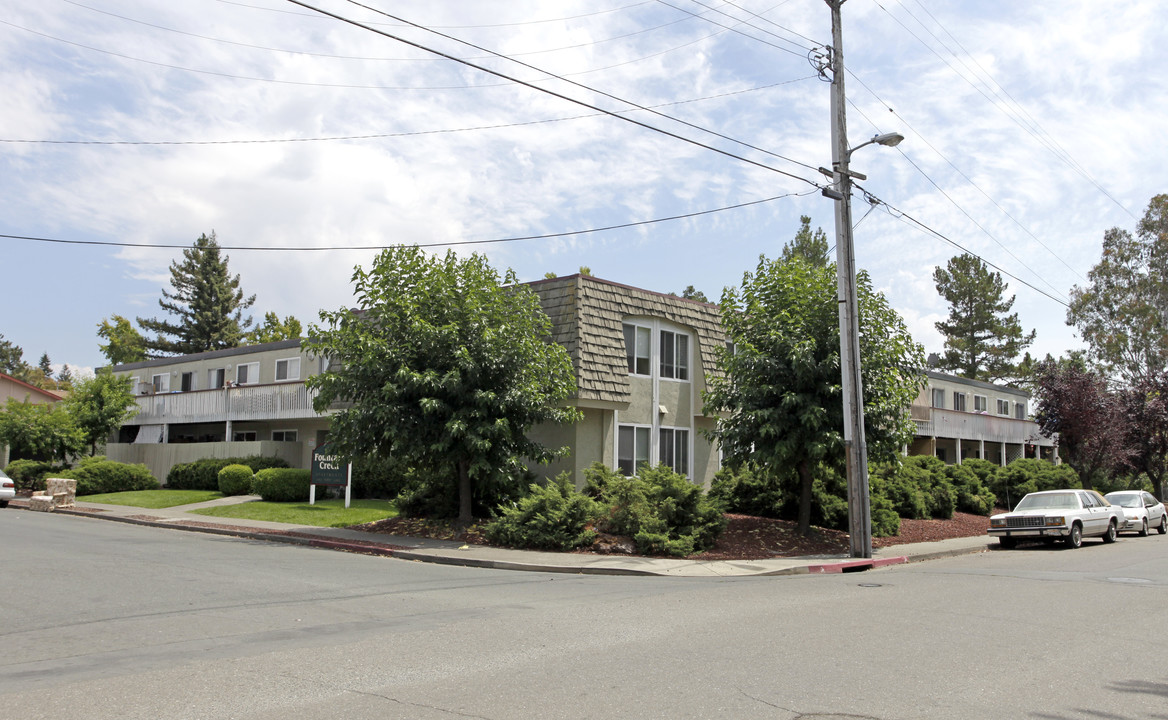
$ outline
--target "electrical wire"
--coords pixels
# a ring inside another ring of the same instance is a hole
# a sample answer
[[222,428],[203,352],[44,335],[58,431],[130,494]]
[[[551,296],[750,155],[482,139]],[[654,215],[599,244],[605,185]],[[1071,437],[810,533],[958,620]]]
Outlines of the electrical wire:
[[[301,138],[284,138],[184,141],[70,140],[42,139],[0,139],[0,143],[108,146],[168,146],[203,145],[260,144],[340,141],[382,139],[510,128],[599,117],[605,117],[604,113],[589,113],[573,116],[492,125],[405,132]],[[813,75],[772,84],[700,97],[657,104],[648,107],[655,108],[686,104],[763,90],[812,79],[817,77]],[[635,108],[615,112],[622,113],[637,112]]]
[[799,49],[798,51],[783,47],[744,32],[733,26],[725,25],[702,14],[693,12],[664,0],[656,0],[661,4],[705,21],[784,52],[804,58],[806,52],[811,49],[753,24],[705,4],[699,0],[690,0],[710,11],[716,12],[734,20],[740,25],[746,25],[754,29],[768,34]]
[[[801,197],[813,194],[816,189],[799,192],[793,192],[727,206],[641,221],[637,221],[593,228],[544,234],[480,240],[443,241],[427,243],[360,246],[301,246],[279,247],[235,246],[221,245],[219,249],[234,251],[299,252],[344,251],[365,251],[407,247],[418,247],[422,248],[506,243],[531,240],[550,239],[623,229],[697,217],[766,203],[790,197]],[[151,249],[188,249],[189,245],[154,243],[132,243],[126,242],[73,240],[9,234],[0,234],[1,238],[56,244]]]

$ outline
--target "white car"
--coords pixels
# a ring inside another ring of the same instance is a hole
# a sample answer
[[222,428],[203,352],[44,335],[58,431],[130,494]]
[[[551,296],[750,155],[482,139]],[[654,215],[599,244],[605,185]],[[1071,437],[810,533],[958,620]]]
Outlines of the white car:
[[1080,548],[1083,537],[1099,536],[1106,543],[1115,542],[1119,528],[1127,522],[1122,509],[1111,504],[1101,495],[1093,490],[1068,489],[1030,493],[1018,503],[1013,512],[998,514],[991,517],[989,535],[997,537],[1002,548],[1014,548],[1019,541],[1038,540],[1051,543],[1058,539],[1064,540],[1069,548]]
[[1109,493],[1104,496],[1109,502],[1122,508],[1124,512],[1126,523],[1120,526],[1120,531],[1127,530],[1138,531],[1141,536],[1148,536],[1150,528],[1156,528],[1160,534],[1168,533],[1168,515],[1163,504],[1150,493],[1137,490],[1117,491]]
[[15,482],[10,478],[0,469],[0,508],[6,508],[11,500],[15,497]]

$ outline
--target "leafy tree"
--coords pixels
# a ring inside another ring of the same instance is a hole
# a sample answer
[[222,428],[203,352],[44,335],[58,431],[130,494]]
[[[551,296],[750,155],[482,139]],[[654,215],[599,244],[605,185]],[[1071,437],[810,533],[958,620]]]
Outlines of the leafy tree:
[[590,266],[583,265],[579,267],[579,274],[586,276],[593,276]]
[[1010,313],[1016,296],[1004,298],[1005,284],[1000,273],[990,271],[984,262],[972,254],[965,253],[950,259],[945,268],[937,267],[933,275],[937,290],[950,306],[948,319],[934,325],[945,337],[945,353],[939,367],[971,379],[996,382],[1019,374],[1014,359],[1035,340],[1035,330],[1024,335],[1017,313]]
[[1088,286],[1072,288],[1066,323],[1075,326],[1088,345],[1092,359],[1101,364],[1108,372],[1128,382],[1154,376],[1168,368],[1168,276],[1168,195],[1161,194],[1152,198],[1134,236],[1126,230],[1115,228],[1105,231],[1101,260],[1088,272]]
[[177,321],[138,318],[137,322],[144,330],[158,334],[155,338],[146,340],[147,351],[153,356],[180,355],[236,347],[244,340],[252,322],[251,316],[244,318],[241,313],[255,303],[255,295],[245,298],[239,287],[239,275],[231,276],[228,271],[228,257],[221,256],[215,233],[201,235],[192,248],[183,251],[183,263],[172,262],[170,268],[173,293],[163,289],[159,305],[167,313],[176,317]]
[[282,322],[276,313],[268,311],[265,315],[263,324],[251,332],[248,337],[249,342],[256,344],[292,339],[300,339],[302,332],[302,326],[299,320],[289,314]]
[[0,334],[0,371],[14,377],[21,377],[28,365],[23,361],[23,349],[11,342],[4,339],[3,334]]
[[510,270],[501,278],[480,254],[461,260],[451,251],[443,257],[429,257],[416,247],[383,250],[368,271],[358,267],[353,278],[360,311],[321,312],[323,326],[310,329],[315,353],[336,359],[341,369],[310,377],[308,384],[319,391],[315,407],[321,412],[337,401],[349,404],[333,416],[331,432],[334,448],[342,455],[353,457],[373,453],[385,458],[400,458],[458,488],[458,518],[465,523],[471,521],[473,492],[511,482],[522,472],[521,458],[547,461],[556,454],[527,438],[528,429],[541,422],[576,422],[579,413],[561,405],[576,390],[569,357],[562,347],[550,341],[551,324],[531,289],[516,285],[516,274]]
[[[712,437],[720,443],[725,463],[732,468],[758,465],[779,479],[797,475],[798,525],[801,532],[809,533],[815,468],[820,464],[842,475],[845,468],[843,402],[841,384],[839,323],[836,278],[833,267],[814,265],[800,257],[772,262],[763,257],[754,273],[745,274],[741,288],[726,288],[722,295],[723,325],[736,350],[717,349],[720,374],[711,376],[705,398],[705,413],[724,415]],[[924,353],[885,298],[873,289],[867,273],[860,273],[857,282],[866,440],[872,460],[893,459],[915,431],[907,410],[923,386]]]
[[544,274],[544,278],[547,279],[556,279],[558,276],[555,272],[549,271]]
[[139,410],[134,395],[131,390],[129,378],[116,376],[108,368],[100,370],[94,377],[77,380],[64,404],[89,445],[91,455],[96,455],[99,446],[104,444],[107,437],[121,426],[123,422],[136,414]]
[[829,265],[828,251],[829,247],[827,238],[822,228],[817,228],[813,233],[810,228],[811,217],[807,216],[800,216],[801,226],[792,242],[785,244],[782,250],[781,260],[786,261],[798,257],[815,266],[821,267]]
[[1168,374],[1162,373],[1155,376],[1142,378],[1133,385],[1120,393],[1121,414],[1128,419],[1128,433],[1124,443],[1132,452],[1128,461],[1133,470],[1144,473],[1153,484],[1157,498],[1165,498],[1165,476],[1168,471]]
[[117,365],[141,361],[147,359],[147,350],[146,341],[127,318],[115,314],[109,319],[103,319],[98,326],[98,336],[107,340],[107,344],[99,344],[99,348],[109,361],[111,365]]
[[688,285],[681,294],[681,298],[696,300],[702,302],[708,303],[710,302],[706,295],[702,291],[698,290],[692,285]]
[[9,397],[4,412],[0,412],[0,445],[8,445],[14,458],[54,461],[63,461],[79,452],[84,446],[85,441],[82,431],[78,428],[69,412],[57,404],[40,404],[20,401]]
[[1106,380],[1102,375],[1072,360],[1060,362],[1044,361],[1035,368],[1037,403],[1035,418],[1044,436],[1053,437],[1057,432],[1060,457],[1077,472],[1082,483],[1087,488],[1104,479],[1106,474],[1124,466],[1132,453],[1124,443],[1130,433],[1129,420],[1117,395],[1109,391]]

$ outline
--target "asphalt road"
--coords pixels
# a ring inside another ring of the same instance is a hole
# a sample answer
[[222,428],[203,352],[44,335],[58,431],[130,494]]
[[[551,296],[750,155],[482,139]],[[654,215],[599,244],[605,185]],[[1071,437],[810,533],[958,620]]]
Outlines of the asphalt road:
[[722,579],[548,575],[433,565],[8,509],[0,512],[0,718],[168,718],[418,718],[881,718],[1107,718],[1168,718],[1168,668],[1163,668],[1168,626],[1168,536],[1126,537],[1111,547],[1089,539],[1080,550],[1001,551],[847,575]]

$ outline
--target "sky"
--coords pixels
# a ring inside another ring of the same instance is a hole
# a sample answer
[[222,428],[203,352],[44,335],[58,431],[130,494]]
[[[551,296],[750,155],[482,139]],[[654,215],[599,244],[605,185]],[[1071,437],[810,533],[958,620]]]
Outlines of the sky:
[[[157,303],[170,284],[169,268],[201,234],[215,232],[259,320],[267,311],[317,323],[319,311],[353,306],[352,274],[386,245],[420,244],[435,252],[484,253],[501,273],[511,267],[523,281],[589,269],[597,277],[664,293],[695,287],[714,300],[793,237],[804,214],[835,243],[834,207],[815,168],[831,164],[830,87],[816,65],[831,37],[830,11],[824,0],[425,0],[304,0],[188,0],[170,4],[133,0],[0,1],[0,320],[0,333],[35,364],[42,354],[82,372],[105,364],[96,329],[106,317],[166,317]],[[879,133],[900,132],[906,139],[897,147],[868,146],[852,155],[852,168],[869,176],[853,199],[855,256],[928,352],[942,352],[943,339],[933,326],[949,313],[933,282],[933,270],[961,252],[972,251],[1003,273],[1022,327],[1038,331],[1031,353],[1058,355],[1083,346],[1065,320],[1070,288],[1085,285],[1108,228],[1134,229],[1152,196],[1168,191],[1168,6],[1144,0],[847,0],[842,9],[848,137],[853,148]]]

